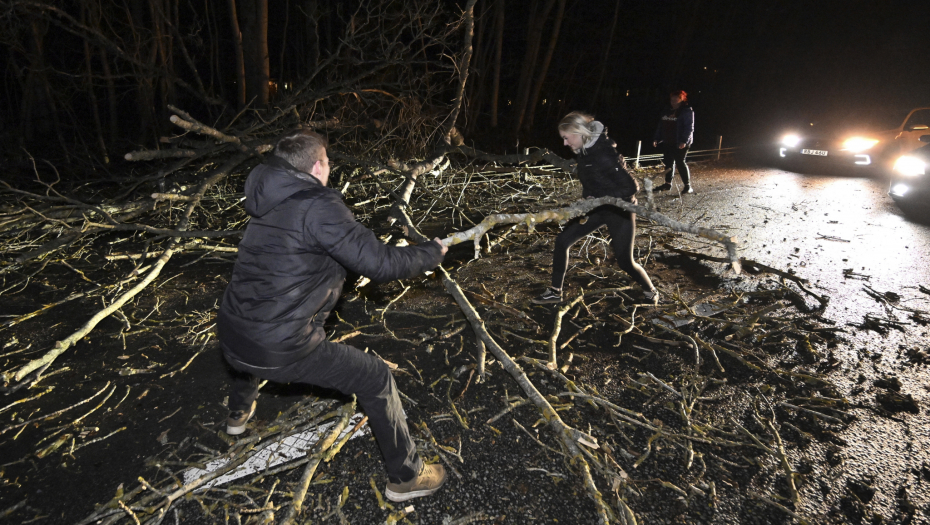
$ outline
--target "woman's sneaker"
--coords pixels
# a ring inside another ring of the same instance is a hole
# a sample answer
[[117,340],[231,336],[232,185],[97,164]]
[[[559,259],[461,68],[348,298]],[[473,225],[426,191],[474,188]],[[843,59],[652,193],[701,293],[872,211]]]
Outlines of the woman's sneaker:
[[254,414],[257,406],[257,402],[253,400],[249,411],[237,411],[231,412],[227,420],[226,434],[234,436],[242,434],[246,429],[246,425]]
[[539,296],[532,299],[531,298],[531,302],[535,304],[551,304],[558,303],[562,302],[562,296],[561,291],[554,288],[550,286]]
[[424,464],[418,475],[406,482],[398,483],[393,483],[389,482],[386,487],[385,494],[390,501],[397,502],[401,502],[419,497],[428,496],[434,493],[443,485],[446,480],[446,475],[444,467],[439,464],[428,465]]

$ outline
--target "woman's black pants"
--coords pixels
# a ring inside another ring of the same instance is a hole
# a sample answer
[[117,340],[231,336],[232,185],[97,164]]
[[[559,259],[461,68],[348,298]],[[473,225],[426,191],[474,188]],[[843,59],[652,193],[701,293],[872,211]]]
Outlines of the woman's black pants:
[[561,290],[568,265],[569,250],[573,244],[606,224],[611,237],[611,247],[621,269],[627,273],[646,291],[654,289],[653,284],[644,269],[633,260],[633,249],[636,226],[636,215],[612,206],[602,206],[594,210],[586,216],[572,219],[556,238],[553,258],[552,287]]

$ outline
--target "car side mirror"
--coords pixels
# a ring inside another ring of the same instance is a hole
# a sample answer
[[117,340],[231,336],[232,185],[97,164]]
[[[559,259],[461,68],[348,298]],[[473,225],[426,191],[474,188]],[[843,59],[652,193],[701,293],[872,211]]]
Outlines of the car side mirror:
[[930,143],[930,135],[921,135],[918,140],[921,142],[926,143]]

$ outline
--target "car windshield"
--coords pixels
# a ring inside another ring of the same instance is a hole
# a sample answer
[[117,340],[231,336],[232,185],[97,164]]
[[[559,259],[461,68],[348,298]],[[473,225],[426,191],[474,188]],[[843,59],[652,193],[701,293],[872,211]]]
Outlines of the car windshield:
[[864,107],[851,110],[824,115],[811,121],[809,128],[820,134],[829,134],[846,133],[858,131],[880,131],[892,129],[900,126],[910,111],[910,108],[906,109],[881,107]]

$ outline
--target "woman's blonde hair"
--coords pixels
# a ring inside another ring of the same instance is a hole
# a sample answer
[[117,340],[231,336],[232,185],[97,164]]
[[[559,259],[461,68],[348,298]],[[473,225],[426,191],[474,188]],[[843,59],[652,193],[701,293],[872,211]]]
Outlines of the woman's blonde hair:
[[559,123],[558,127],[559,131],[563,131],[569,133],[581,135],[586,143],[596,136],[593,124],[594,118],[591,114],[575,111],[566,115]]

